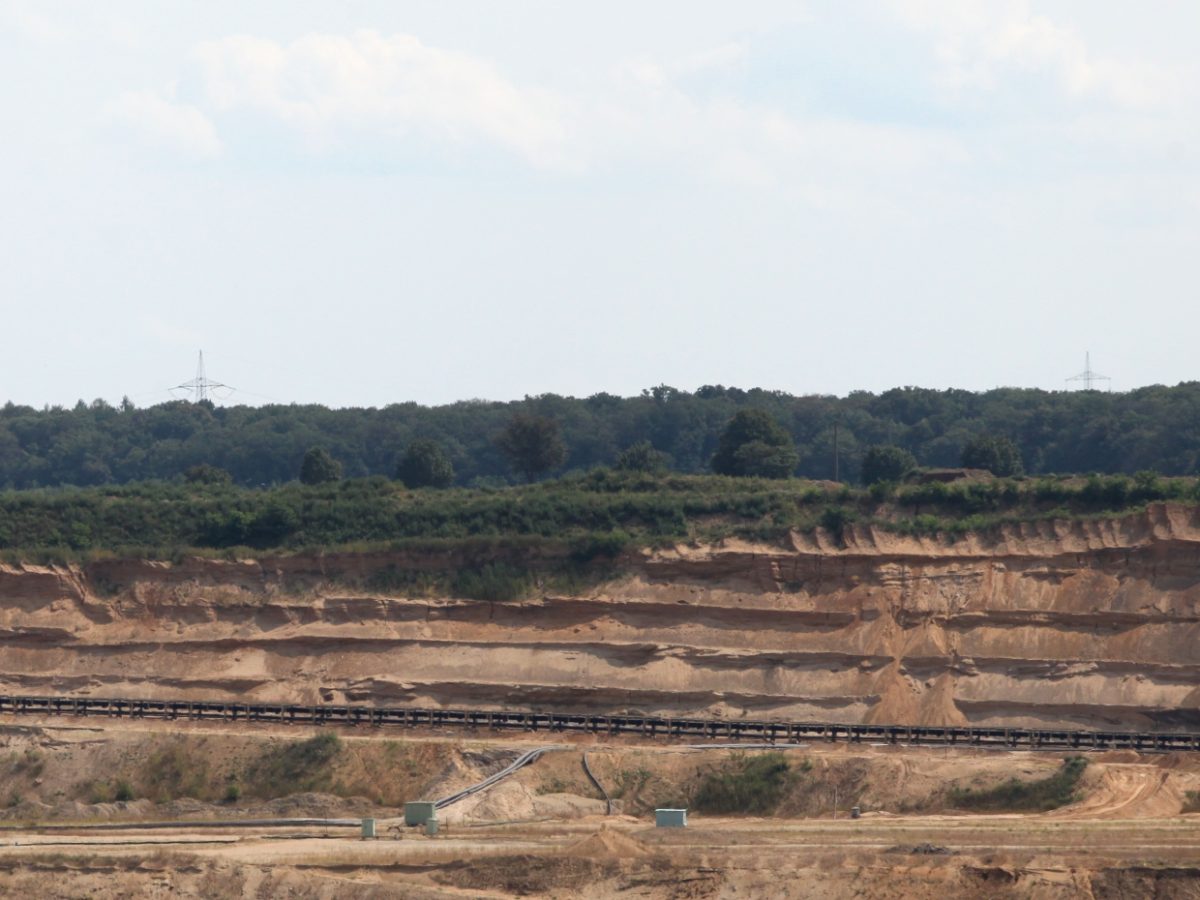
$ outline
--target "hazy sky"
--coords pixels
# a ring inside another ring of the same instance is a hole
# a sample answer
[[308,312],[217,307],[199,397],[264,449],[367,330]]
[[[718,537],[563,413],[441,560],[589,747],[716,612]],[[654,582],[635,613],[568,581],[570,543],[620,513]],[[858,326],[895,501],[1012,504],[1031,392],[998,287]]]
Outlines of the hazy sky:
[[1200,2],[905,0],[798,2],[451,0],[79,2],[0,0],[0,289],[5,337],[0,355],[0,398],[38,405],[128,394],[141,406],[169,398],[163,389],[189,378],[203,347],[212,377],[243,389],[234,402],[311,401],[343,406],[609,391],[625,395],[662,382],[690,390],[708,382],[827,394],[904,385],[1061,388],[1088,351],[1116,388],[1196,379],[1200,240]]

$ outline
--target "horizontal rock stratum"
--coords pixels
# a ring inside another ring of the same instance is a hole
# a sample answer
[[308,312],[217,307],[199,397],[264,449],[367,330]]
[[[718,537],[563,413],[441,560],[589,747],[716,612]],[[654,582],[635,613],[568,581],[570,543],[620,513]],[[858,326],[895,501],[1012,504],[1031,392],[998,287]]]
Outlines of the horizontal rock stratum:
[[1196,729],[1200,722],[1200,514],[1190,506],[1158,504],[1128,517],[1015,524],[955,539],[903,537],[883,530],[848,527],[838,541],[829,534],[793,535],[789,547],[737,543],[647,551],[623,561],[624,576],[576,596],[549,596],[509,603],[396,596],[347,587],[372,570],[453,566],[452,556],[381,554],[296,555],[255,561],[102,561],[80,566],[0,566],[0,690],[13,693],[536,709],[880,723]]

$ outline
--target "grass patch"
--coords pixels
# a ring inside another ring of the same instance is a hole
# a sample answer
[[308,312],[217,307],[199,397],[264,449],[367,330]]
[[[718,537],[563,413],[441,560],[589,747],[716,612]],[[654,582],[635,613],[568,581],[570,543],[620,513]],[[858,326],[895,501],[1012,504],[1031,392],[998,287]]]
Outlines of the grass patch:
[[10,777],[15,778],[20,777],[32,780],[41,775],[45,767],[45,760],[40,751],[33,749],[28,749],[21,753],[10,753],[7,760]]
[[1046,811],[1067,805],[1077,800],[1077,786],[1087,766],[1087,760],[1079,755],[1064,760],[1059,770],[1049,777],[1032,781],[1023,781],[1011,778],[994,787],[980,790],[955,786],[950,789],[948,799],[950,806],[959,809],[988,812],[1029,812]]
[[130,782],[123,778],[108,780],[99,780],[83,783],[78,786],[79,796],[88,803],[95,804],[130,801],[136,798],[136,794]]
[[139,774],[138,779],[141,795],[156,802],[165,802],[185,797],[201,800],[211,799],[212,793],[207,762],[203,760],[197,760],[186,752],[185,748],[177,744],[154,751]]
[[341,739],[333,732],[323,732],[309,739],[270,748],[250,765],[241,781],[247,795],[261,799],[270,799],[297,793],[329,790],[332,782],[332,764],[342,749]]
[[778,751],[749,756],[737,752],[717,771],[706,774],[695,792],[690,806],[698,812],[720,814],[772,814],[784,799],[797,775],[784,755]]
[[635,769],[622,769],[617,773],[615,786],[610,793],[614,799],[623,799],[629,797],[636,797],[645,787],[652,777],[650,770],[644,767],[639,767]]

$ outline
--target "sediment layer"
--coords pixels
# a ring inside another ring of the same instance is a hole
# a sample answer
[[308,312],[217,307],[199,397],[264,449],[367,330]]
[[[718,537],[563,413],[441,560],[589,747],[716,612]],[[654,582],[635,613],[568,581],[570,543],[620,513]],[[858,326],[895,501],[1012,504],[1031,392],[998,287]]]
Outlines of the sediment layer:
[[106,561],[79,567],[0,566],[0,689],[9,692],[469,706],[914,724],[1007,724],[1147,728],[1200,728],[1200,516],[1190,507],[1161,504],[1127,518],[1016,525],[955,540],[906,538],[876,529],[848,529],[844,535],[794,535],[788,547],[729,544],[646,552],[622,561],[627,575],[579,596],[544,596],[518,603],[413,598],[348,588],[355,578],[386,568],[445,569],[454,559],[380,554],[307,556],[241,562],[189,559],[181,563]]

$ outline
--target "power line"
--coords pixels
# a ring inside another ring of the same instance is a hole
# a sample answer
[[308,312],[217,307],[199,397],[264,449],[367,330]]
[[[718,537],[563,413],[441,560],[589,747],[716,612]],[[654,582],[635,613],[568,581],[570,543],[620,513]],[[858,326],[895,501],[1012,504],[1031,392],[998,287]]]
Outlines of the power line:
[[1090,351],[1085,352],[1085,369],[1081,373],[1066,379],[1068,389],[1072,382],[1082,383],[1082,390],[1091,390],[1095,389],[1094,385],[1099,382],[1108,382],[1108,389],[1111,390],[1111,378],[1107,376],[1100,374],[1091,369],[1090,362]]

